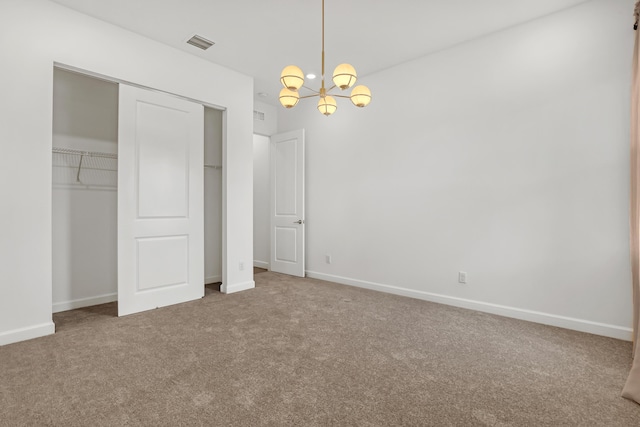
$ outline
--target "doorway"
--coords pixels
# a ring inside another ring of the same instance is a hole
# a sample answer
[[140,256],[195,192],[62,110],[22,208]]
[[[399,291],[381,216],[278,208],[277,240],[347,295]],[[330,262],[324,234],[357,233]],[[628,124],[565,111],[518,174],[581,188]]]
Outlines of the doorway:
[[115,301],[117,297],[117,179],[118,129],[118,84],[59,69],[54,67],[52,162],[52,258],[53,313]]
[[207,288],[219,291],[222,280],[222,167],[223,162],[222,153],[223,135],[222,131],[223,119],[223,111],[205,106],[204,113],[204,248],[205,284]]
[[269,224],[270,212],[269,208],[270,200],[269,167],[270,155],[270,137],[262,135],[254,134],[253,137],[253,206],[254,210],[253,217],[253,240],[254,244],[253,257],[254,274],[261,271],[269,270],[270,250],[270,233]]
[[273,135],[271,137],[253,134],[254,188],[254,274],[267,270],[301,277],[305,276],[305,137],[304,129]]
[[[119,268],[118,235],[121,230],[118,218],[118,204],[119,134],[122,125],[119,121],[120,86],[117,82],[102,79],[69,70],[54,68],[52,181],[52,253],[53,293],[52,312],[58,312],[117,301]],[[222,277],[222,218],[223,110],[199,106],[204,109],[204,120],[200,126],[200,150],[200,172],[189,177],[201,176],[200,196],[194,195],[192,199],[204,196],[204,203],[200,201],[200,218],[204,217],[204,227],[200,224],[201,236],[195,240],[201,241],[200,253],[204,252],[204,265],[200,264],[203,271],[195,276],[203,278],[200,284],[203,295],[205,283],[220,282]],[[156,242],[171,250],[178,248],[180,239],[149,239],[137,241],[137,252],[143,256],[144,244],[157,254],[162,254],[151,246]],[[162,284],[162,292],[166,293],[167,286]]]

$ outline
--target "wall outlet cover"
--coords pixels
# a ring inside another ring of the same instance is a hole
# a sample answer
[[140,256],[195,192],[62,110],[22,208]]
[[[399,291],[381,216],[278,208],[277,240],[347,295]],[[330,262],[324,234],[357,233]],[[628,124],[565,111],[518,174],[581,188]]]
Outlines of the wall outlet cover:
[[462,271],[459,272],[458,281],[459,283],[466,284],[467,282],[467,273]]

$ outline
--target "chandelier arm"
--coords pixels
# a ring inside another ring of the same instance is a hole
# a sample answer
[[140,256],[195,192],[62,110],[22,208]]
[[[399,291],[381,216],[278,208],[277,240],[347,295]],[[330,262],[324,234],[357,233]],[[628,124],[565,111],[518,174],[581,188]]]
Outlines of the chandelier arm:
[[310,98],[320,96],[319,93],[315,93],[311,95],[301,96],[298,98],[301,99]]
[[302,87],[308,90],[313,92],[315,94],[319,94],[319,91],[316,91],[316,90],[304,85]]
[[332,96],[341,98],[345,98],[350,99],[350,96],[341,95],[335,94],[331,95]]

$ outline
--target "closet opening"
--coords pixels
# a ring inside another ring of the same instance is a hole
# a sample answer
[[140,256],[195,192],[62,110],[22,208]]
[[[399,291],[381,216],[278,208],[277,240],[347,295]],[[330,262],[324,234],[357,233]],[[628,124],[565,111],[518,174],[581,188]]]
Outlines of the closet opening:
[[223,111],[205,106],[204,111],[204,239],[205,295],[215,291],[219,292],[222,279],[222,174],[223,116]]
[[52,176],[52,257],[53,313],[61,312],[100,304],[111,303],[103,308],[103,313],[112,316],[117,316],[117,210],[118,120],[118,84],[60,69],[54,67],[53,98]]
[[[93,316],[117,317],[118,312],[118,185],[119,83],[60,68],[55,67],[53,83],[52,172],[52,310],[57,329],[62,324]],[[224,111],[204,106],[204,162],[203,181],[204,239],[204,295],[219,291],[222,278],[222,221],[223,193],[222,189],[223,141]],[[82,309],[82,313],[66,314],[76,309]]]

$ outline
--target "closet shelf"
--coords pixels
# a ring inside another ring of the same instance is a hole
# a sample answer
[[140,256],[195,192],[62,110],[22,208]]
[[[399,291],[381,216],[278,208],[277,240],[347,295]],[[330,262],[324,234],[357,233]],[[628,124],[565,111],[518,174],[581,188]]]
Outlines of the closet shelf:
[[76,150],[56,147],[52,149],[52,160],[54,184],[59,185],[75,185],[109,187],[117,187],[117,162],[118,156],[114,153]]
[[97,157],[114,159],[118,158],[117,154],[113,153],[97,152],[89,151],[85,151],[70,149],[53,147],[52,152],[58,154],[63,154],[81,156]]

